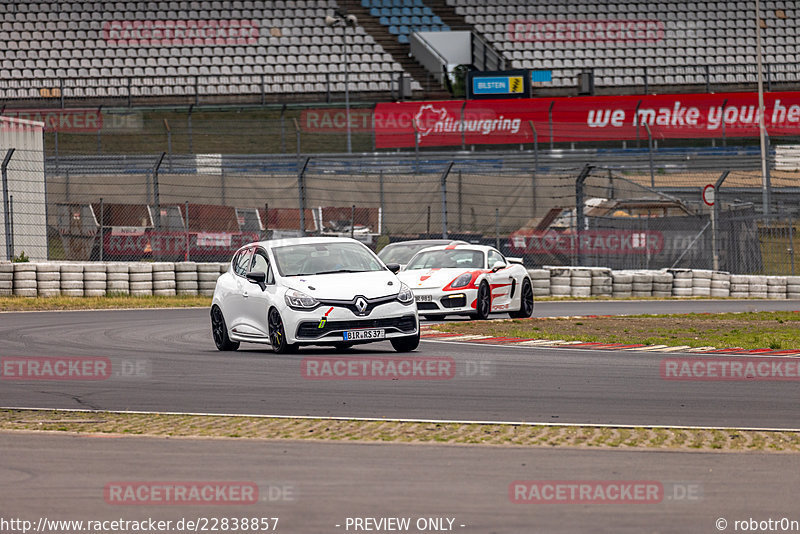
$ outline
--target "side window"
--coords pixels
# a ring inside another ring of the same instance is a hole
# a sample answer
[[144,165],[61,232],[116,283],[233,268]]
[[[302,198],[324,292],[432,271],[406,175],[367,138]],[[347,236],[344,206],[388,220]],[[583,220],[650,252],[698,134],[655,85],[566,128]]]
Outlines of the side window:
[[247,249],[239,252],[235,260],[233,267],[234,269],[234,273],[240,276],[244,276],[248,271],[252,255],[252,249]]
[[505,258],[500,254],[494,250],[490,250],[488,257],[488,264],[490,269],[497,261],[507,264]]
[[274,276],[272,273],[267,255],[263,250],[257,249],[253,255],[252,266],[250,270],[252,272],[265,272],[267,276],[266,284],[274,284]]

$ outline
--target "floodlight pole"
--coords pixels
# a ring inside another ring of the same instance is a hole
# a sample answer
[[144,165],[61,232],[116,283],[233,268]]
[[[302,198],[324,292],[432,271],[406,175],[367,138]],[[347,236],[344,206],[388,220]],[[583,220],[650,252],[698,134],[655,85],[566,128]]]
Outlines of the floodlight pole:
[[764,113],[765,115],[763,88],[763,68],[762,63],[760,3],[759,0],[755,0],[756,46],[758,93],[758,105],[759,127],[761,159],[762,185],[762,211],[765,216],[769,214],[769,190],[768,185],[767,156],[765,122]]

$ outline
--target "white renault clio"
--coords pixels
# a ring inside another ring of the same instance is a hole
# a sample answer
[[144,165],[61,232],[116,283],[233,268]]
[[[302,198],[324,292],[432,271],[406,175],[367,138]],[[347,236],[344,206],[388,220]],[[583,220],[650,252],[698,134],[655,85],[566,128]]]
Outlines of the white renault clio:
[[241,342],[269,343],[276,353],[291,352],[301,345],[328,345],[344,349],[356,344],[389,340],[397,352],[416,350],[420,340],[419,324],[413,292],[394,275],[400,265],[385,266],[369,248],[354,239],[340,238],[309,237],[258,242],[244,246],[235,253],[228,271],[218,278],[211,308],[212,333],[217,348],[223,351],[236,350]]

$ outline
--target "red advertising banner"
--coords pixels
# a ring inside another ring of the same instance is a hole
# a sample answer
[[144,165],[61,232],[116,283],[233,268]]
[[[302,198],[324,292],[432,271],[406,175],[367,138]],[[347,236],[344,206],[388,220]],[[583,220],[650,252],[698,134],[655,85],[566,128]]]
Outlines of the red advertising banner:
[[[533,127],[540,142],[557,142],[647,139],[645,124],[649,126],[654,138],[712,138],[727,137],[753,137],[758,135],[759,116],[757,93],[688,94],[573,97],[501,100],[382,103],[375,107],[376,148],[415,147],[415,135],[419,146],[457,146],[463,144],[510,144],[533,143]],[[800,92],[765,93],[765,126],[770,136],[800,135]]]
[[32,121],[43,122],[45,131],[52,132],[70,132],[75,133],[96,132],[103,128],[103,116],[100,110],[96,109],[15,109],[2,111],[3,116],[10,117]]

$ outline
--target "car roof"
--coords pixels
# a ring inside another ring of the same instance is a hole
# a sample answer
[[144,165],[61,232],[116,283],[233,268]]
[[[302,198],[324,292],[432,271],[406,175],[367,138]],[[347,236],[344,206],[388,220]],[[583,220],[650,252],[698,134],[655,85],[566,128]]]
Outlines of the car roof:
[[467,244],[467,242],[461,240],[439,239],[421,239],[417,240],[410,240],[394,242],[389,244],[385,248],[392,246],[412,245],[429,244],[432,246],[452,244],[456,243],[460,243]]
[[457,244],[441,245],[429,247],[418,252],[418,254],[423,252],[432,251],[452,249],[457,250],[474,250],[483,252],[487,252],[490,250],[496,250],[495,248],[487,245],[471,244],[467,243],[463,244]]
[[260,246],[266,248],[270,248],[286,246],[325,243],[334,243],[338,242],[345,243],[357,243],[362,244],[358,241],[348,237],[300,237],[296,238],[286,238],[261,241],[250,243],[243,248],[250,246]]

